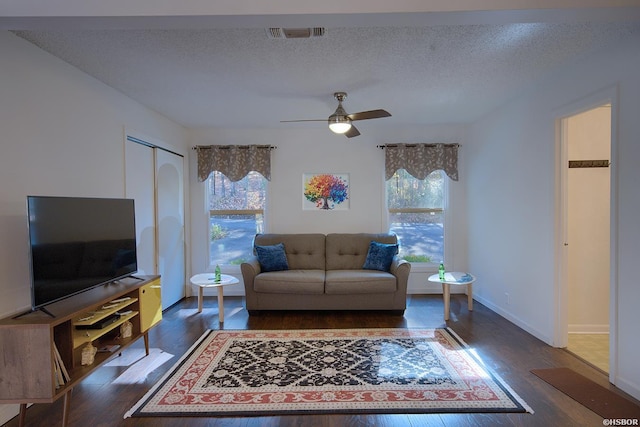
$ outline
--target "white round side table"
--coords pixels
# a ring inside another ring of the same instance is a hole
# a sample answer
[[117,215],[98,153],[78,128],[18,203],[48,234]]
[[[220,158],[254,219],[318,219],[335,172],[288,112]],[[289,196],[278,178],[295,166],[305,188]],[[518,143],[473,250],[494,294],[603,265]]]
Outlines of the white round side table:
[[239,283],[239,281],[236,277],[222,273],[220,282],[215,282],[215,273],[202,273],[192,276],[190,280],[192,284],[198,286],[198,313],[202,312],[203,304],[204,289],[207,288],[213,287],[217,288],[218,292],[219,323],[224,323],[224,314],[223,291],[223,286],[233,285]]
[[476,279],[472,274],[461,272],[445,272],[444,280],[439,279],[439,274],[432,274],[428,279],[431,282],[442,283],[444,308],[444,319],[449,321],[450,301],[450,285],[467,285],[468,310],[473,311],[473,295],[472,284]]

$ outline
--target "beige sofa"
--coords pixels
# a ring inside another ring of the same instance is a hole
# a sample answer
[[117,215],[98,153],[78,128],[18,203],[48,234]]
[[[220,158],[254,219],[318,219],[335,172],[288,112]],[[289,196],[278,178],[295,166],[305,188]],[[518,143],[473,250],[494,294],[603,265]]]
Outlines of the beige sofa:
[[255,314],[261,310],[389,310],[402,316],[406,307],[407,282],[411,266],[407,261],[394,257],[388,272],[363,268],[372,241],[387,244],[397,244],[397,237],[393,234],[335,234],[257,234],[254,241],[254,245],[267,246],[283,243],[288,270],[263,272],[256,256],[241,265],[246,295],[246,307],[250,314]]

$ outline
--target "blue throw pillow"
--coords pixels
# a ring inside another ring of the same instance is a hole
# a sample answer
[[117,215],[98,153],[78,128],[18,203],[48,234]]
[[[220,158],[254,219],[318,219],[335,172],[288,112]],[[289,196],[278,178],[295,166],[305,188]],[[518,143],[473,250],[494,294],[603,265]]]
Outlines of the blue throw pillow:
[[385,244],[373,241],[370,244],[370,245],[363,269],[384,271],[389,272],[394,257],[398,252],[398,244]]
[[279,244],[267,246],[263,246],[255,245],[255,249],[258,260],[259,263],[263,272],[278,271],[287,270],[289,269],[285,251],[284,243],[279,243]]

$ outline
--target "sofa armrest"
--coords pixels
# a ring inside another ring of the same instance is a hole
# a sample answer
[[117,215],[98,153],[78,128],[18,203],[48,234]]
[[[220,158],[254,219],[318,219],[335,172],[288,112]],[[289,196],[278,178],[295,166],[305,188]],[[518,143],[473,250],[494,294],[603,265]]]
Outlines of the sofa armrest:
[[406,294],[409,275],[411,268],[411,264],[407,261],[402,258],[395,256],[390,268],[390,273],[394,275],[397,281],[398,291],[402,291]]
[[254,256],[241,264],[241,271],[243,279],[243,283],[245,288],[245,299],[247,307],[247,310],[253,310],[257,308],[257,297],[254,288],[254,278],[261,272],[261,268],[256,256]]
[[253,282],[255,277],[261,272],[261,268],[256,256],[250,258],[246,261],[241,264],[241,271],[245,285],[250,284],[253,288]]

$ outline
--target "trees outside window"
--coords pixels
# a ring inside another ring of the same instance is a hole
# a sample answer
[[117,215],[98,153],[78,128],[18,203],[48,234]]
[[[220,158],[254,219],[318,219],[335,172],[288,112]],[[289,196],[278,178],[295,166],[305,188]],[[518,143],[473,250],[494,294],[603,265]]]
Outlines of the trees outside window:
[[255,234],[263,232],[263,221],[266,196],[267,180],[260,174],[256,172],[251,172],[240,181],[232,182],[222,173],[215,171],[207,179],[207,189],[210,218],[210,265],[238,265],[249,258],[252,254],[252,245]]
[[390,231],[398,236],[400,243],[400,255],[412,263],[430,263],[437,264],[444,260],[444,250],[446,175],[441,171],[435,171],[422,180],[416,179],[403,169],[399,169],[386,183],[386,190],[389,215]]

